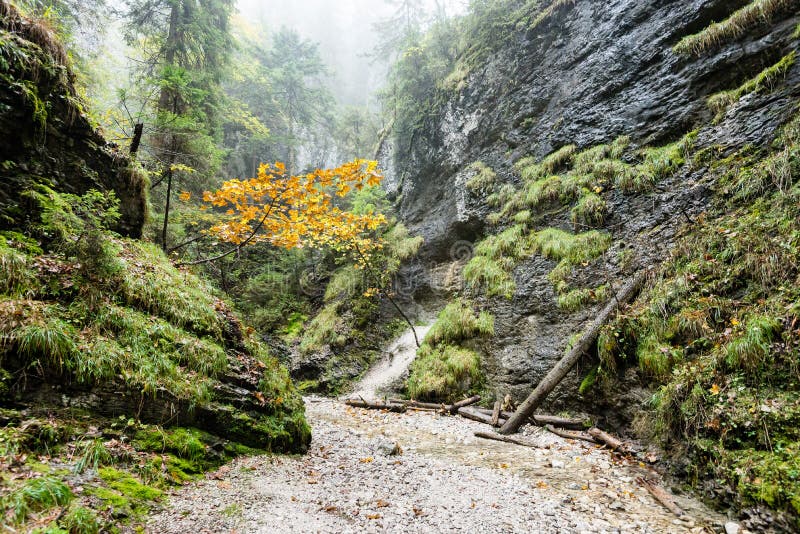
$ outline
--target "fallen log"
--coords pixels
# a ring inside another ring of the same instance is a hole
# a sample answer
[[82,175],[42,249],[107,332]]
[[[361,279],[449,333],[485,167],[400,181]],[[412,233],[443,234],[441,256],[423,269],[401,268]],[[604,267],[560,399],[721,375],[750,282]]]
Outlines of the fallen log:
[[596,339],[600,330],[616,312],[621,306],[631,301],[637,294],[646,277],[646,271],[642,271],[633,277],[607,305],[584,332],[571,350],[557,363],[516,411],[506,422],[500,430],[502,434],[508,434],[516,432],[535,412],[546,398],[558,385],[589,348]]
[[494,407],[491,418],[491,426],[495,427],[499,426],[499,420],[501,412],[501,403],[499,400],[495,402]]
[[397,413],[402,413],[406,412],[407,408],[405,405],[380,402],[374,402],[363,400],[350,399],[345,401],[345,404],[352,407],[368,409],[385,410]]
[[[549,425],[560,428],[571,430],[583,430],[588,426],[586,421],[571,419],[548,415],[543,415],[535,414],[530,419],[538,426],[545,426]],[[512,416],[509,413],[509,418]]]
[[568,439],[587,441],[587,442],[596,443],[594,439],[589,435],[585,433],[581,432],[573,432],[556,428],[552,425],[546,425],[545,428],[550,432],[558,436]]
[[606,445],[613,450],[621,452],[630,452],[629,447],[623,442],[614,436],[603,431],[598,428],[594,427],[588,430],[589,435],[598,443]]
[[481,399],[481,395],[476,395],[457,402],[453,404],[449,407],[449,412],[454,415],[462,408],[478,403]]
[[[537,426],[542,426],[551,425],[555,427],[573,430],[582,430],[587,427],[588,421],[584,421],[559,417],[550,415],[536,414],[529,419],[529,421]],[[509,419],[513,414],[512,412],[500,411],[500,419]],[[493,412],[487,409],[478,407],[479,408],[474,408],[487,415],[491,415]]]
[[678,517],[684,516],[683,510],[677,505],[669,494],[663,489],[652,481],[641,478],[637,478],[637,482],[638,482],[647,489],[650,494],[663,506]]
[[457,414],[465,418],[479,422],[491,425],[491,415],[487,415],[478,410],[474,408],[468,407],[463,407],[458,410]]
[[480,438],[515,444],[517,445],[535,448],[539,446],[521,439],[509,436],[505,436],[500,434],[495,433],[483,432],[475,432],[475,436]]
[[404,405],[410,407],[438,410],[444,411],[448,409],[447,405],[439,403],[430,403],[417,401],[413,400],[390,398],[389,401],[391,403]]

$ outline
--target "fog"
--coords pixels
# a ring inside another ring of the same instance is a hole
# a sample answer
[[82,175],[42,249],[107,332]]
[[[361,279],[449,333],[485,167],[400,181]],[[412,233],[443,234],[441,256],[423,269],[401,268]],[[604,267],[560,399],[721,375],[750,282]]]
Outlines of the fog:
[[[390,0],[238,0],[238,8],[245,20],[269,30],[277,30],[284,26],[298,31],[303,37],[319,43],[322,56],[330,68],[332,90],[341,104],[361,106],[372,104],[371,98],[383,82],[386,72],[386,65],[370,56],[381,38],[375,27],[376,23],[392,17],[397,11],[399,2]],[[438,6],[444,9],[448,16],[464,13],[468,0],[418,0],[424,11],[432,15]]]

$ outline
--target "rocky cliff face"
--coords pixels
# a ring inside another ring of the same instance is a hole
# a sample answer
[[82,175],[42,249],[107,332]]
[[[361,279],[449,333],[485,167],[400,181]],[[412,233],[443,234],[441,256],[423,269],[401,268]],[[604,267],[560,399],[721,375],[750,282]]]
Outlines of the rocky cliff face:
[[146,180],[130,165],[130,161],[107,142],[91,123],[76,92],[64,49],[49,28],[21,17],[17,11],[3,0],[0,4],[0,180],[0,229],[24,229],[34,219],[22,196],[23,192],[38,185],[44,185],[59,191],[82,194],[91,189],[115,191],[121,202],[122,217],[117,230],[125,236],[140,237],[146,214]]
[[[769,90],[746,95],[716,120],[706,101],[713,93],[738,87],[797,48],[797,2],[783,2],[768,24],[756,24],[734,38],[719,43],[701,55],[679,55],[671,48],[682,38],[723,19],[748,2],[724,0],[657,0],[645,2],[630,0],[561,2],[561,7],[532,30],[518,31],[506,46],[470,72],[461,88],[432,104],[433,112],[413,137],[413,143],[386,146],[384,161],[393,183],[399,184],[399,207],[406,226],[426,239],[422,257],[430,274],[455,259],[452,255],[463,252],[464,242],[473,243],[508,226],[490,227],[486,221],[491,211],[485,194],[472,194],[465,185],[474,172],[469,166],[479,160],[495,171],[500,182],[520,187],[521,180],[513,165],[526,155],[540,158],[565,145],[574,144],[583,149],[611,141],[619,135],[630,136],[633,148],[668,144],[697,128],[696,151],[713,146],[721,154],[749,144],[760,146],[770,141],[776,129],[788,119],[800,95],[800,69],[793,65]],[[561,356],[570,338],[598,312],[599,303],[576,312],[565,311],[557,305],[557,295],[547,277],[557,263],[537,253],[523,258],[512,273],[517,286],[512,299],[478,297],[497,318],[495,338],[486,346],[484,365],[495,393],[523,398]],[[602,228],[612,236],[612,246],[599,259],[574,271],[570,283],[589,287],[625,279],[636,269],[656,265],[669,249],[677,232],[708,207],[711,181],[702,164],[683,165],[646,193],[629,194],[612,187],[600,193],[609,210]],[[534,228],[575,229],[568,210],[542,209],[533,212]],[[575,400],[576,383],[566,384],[551,399],[559,406]],[[430,296],[432,284],[423,276],[417,279],[417,298]],[[632,162],[631,149],[621,159]]]

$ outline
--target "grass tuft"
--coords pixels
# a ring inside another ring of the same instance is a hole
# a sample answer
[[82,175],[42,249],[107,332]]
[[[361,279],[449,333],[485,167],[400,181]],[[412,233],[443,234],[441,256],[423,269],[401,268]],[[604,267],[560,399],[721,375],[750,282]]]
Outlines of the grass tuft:
[[733,369],[740,368],[750,372],[756,371],[762,366],[770,351],[770,345],[780,333],[782,327],[780,322],[773,318],[762,316],[754,316],[749,319],[742,335],[729,343],[726,348],[725,360],[728,366]]
[[88,469],[92,469],[96,470],[100,467],[111,463],[112,457],[102,440],[98,439],[94,439],[83,442],[80,447],[80,456],[73,469],[77,473],[82,473]]
[[475,173],[467,182],[466,185],[467,190],[476,195],[479,194],[486,193],[493,188],[497,180],[497,176],[495,172],[485,164],[479,161],[470,165],[469,169]]
[[588,288],[580,289],[576,289],[559,295],[558,300],[558,306],[563,310],[570,312],[578,311],[588,304],[592,303],[603,302],[606,298],[608,287],[606,284],[593,289]]
[[684,37],[673,48],[674,52],[681,55],[700,55],[726,42],[739,38],[757,25],[768,24],[777,13],[794,5],[793,0],[756,0],[736,11],[723,21],[712,24],[698,33]]
[[547,174],[553,174],[567,166],[571,163],[574,155],[577,151],[577,147],[574,145],[566,145],[547,156],[542,160],[541,165],[542,170]]
[[99,534],[101,527],[100,522],[96,514],[91,510],[82,506],[75,506],[67,513],[61,521],[63,528],[70,534]]
[[604,225],[607,210],[607,206],[604,200],[598,195],[585,189],[585,191],[571,211],[571,219],[576,229],[581,228],[598,228]]
[[734,105],[744,96],[748,94],[759,93],[766,91],[770,91],[784,79],[787,72],[794,65],[796,58],[796,51],[792,51],[773,66],[769,67],[737,88],[727,91],[720,92],[713,95],[708,98],[707,103],[709,109],[719,117],[729,108]]
[[532,240],[533,250],[553,260],[567,260],[571,265],[576,265],[596,259],[606,251],[611,243],[611,236],[607,233],[595,230],[578,234],[574,234],[555,228],[548,228],[535,234]]
[[427,399],[450,400],[458,398],[462,393],[475,387],[480,383],[482,376],[480,370],[480,359],[477,353],[472,350],[448,345],[444,345],[434,348],[426,344],[419,350],[411,368],[411,372],[408,382],[408,394],[415,399]]
[[489,337],[494,335],[494,318],[486,311],[476,315],[475,311],[463,300],[457,299],[446,306],[439,315],[436,322],[425,337],[425,342],[434,346],[441,344],[453,344],[476,337]]
[[1,516],[10,518],[12,523],[18,525],[23,523],[31,513],[39,512],[50,509],[56,506],[66,506],[73,498],[73,494],[65,483],[53,477],[47,476],[39,478],[31,479],[5,496],[0,501],[4,512]]

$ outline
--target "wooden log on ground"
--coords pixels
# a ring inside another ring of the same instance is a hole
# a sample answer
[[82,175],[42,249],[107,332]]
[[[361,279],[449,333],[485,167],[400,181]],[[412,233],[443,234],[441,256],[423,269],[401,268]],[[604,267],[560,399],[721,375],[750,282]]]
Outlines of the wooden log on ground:
[[463,407],[458,410],[457,414],[463,417],[468,419],[486,424],[491,425],[491,415],[487,415],[476,409],[471,407]]
[[646,277],[646,271],[642,271],[633,277],[605,307],[597,317],[584,332],[574,346],[551,370],[536,387],[526,400],[521,404],[517,410],[506,422],[500,430],[502,434],[508,434],[516,432],[535,412],[546,398],[558,385],[595,341],[602,326],[606,324],[621,306],[631,301],[636,296]]
[[491,418],[491,426],[495,427],[499,426],[499,420],[501,412],[501,403],[499,400],[495,402],[494,407]]
[[[587,426],[587,421],[566,418],[549,415],[535,414],[530,419],[538,426],[545,426],[550,425],[554,427],[572,430],[584,430]],[[509,419],[512,414],[509,414]]]
[[[537,426],[542,426],[551,425],[558,428],[562,428],[570,430],[582,430],[587,427],[588,421],[583,421],[575,419],[564,418],[545,414],[535,414],[529,421]],[[509,419],[513,414],[512,412],[500,411],[500,419]],[[494,411],[484,408],[477,407],[476,409],[487,415],[491,415]]]
[[628,446],[623,442],[614,436],[603,431],[595,427],[588,430],[589,435],[598,443],[606,445],[613,450],[621,452],[631,452]]
[[373,402],[360,399],[350,399],[345,401],[345,404],[352,407],[368,409],[385,410],[397,413],[404,413],[407,409],[405,405],[380,402]]
[[440,410],[444,411],[448,409],[447,405],[439,403],[430,403],[413,400],[390,398],[388,402],[395,404],[400,404],[405,405],[410,407],[421,408],[436,410]]
[[566,430],[556,428],[552,425],[546,425],[545,428],[550,432],[558,436],[568,439],[587,441],[587,442],[596,443],[594,439],[589,435],[585,433],[581,432],[573,432]]
[[463,408],[477,403],[481,400],[481,396],[477,395],[471,397],[457,402],[453,404],[449,407],[449,411],[453,416],[458,412],[460,408]]
[[480,438],[504,442],[523,446],[535,448],[539,446],[521,439],[510,436],[505,436],[500,434],[487,432],[477,432],[473,435]]
[[683,510],[675,503],[670,494],[669,494],[662,488],[653,482],[642,478],[637,478],[637,482],[638,482],[647,489],[650,494],[663,506],[678,517],[684,516]]

